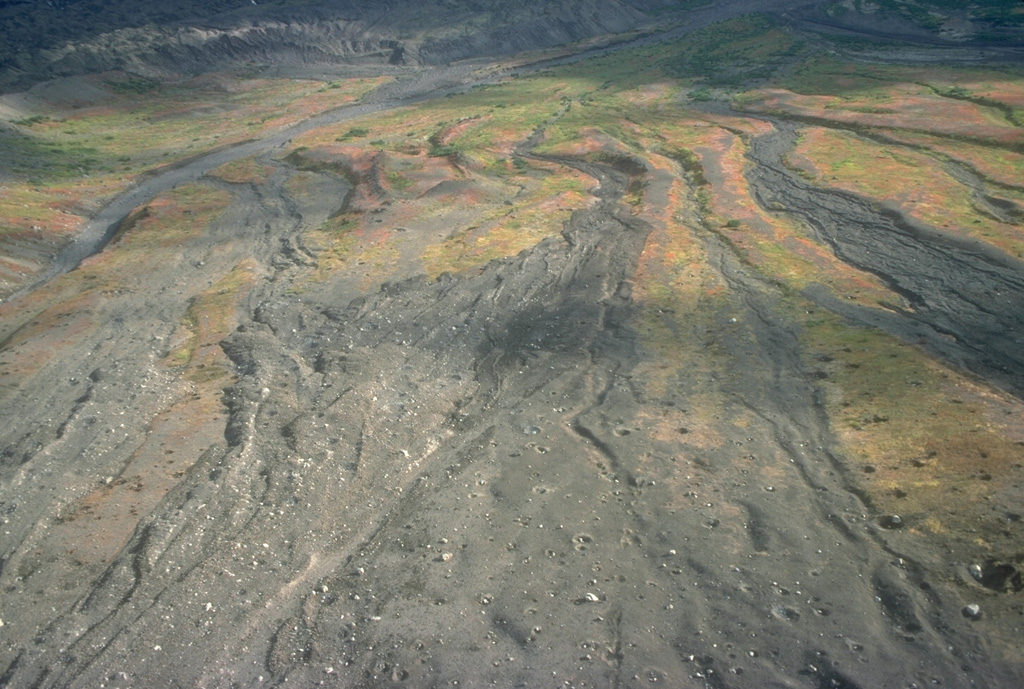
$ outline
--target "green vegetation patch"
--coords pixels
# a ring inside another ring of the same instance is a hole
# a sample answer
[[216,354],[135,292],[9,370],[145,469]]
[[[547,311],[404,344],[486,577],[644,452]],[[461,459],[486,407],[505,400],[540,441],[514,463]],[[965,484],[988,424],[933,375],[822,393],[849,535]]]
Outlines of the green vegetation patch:
[[207,174],[235,184],[258,184],[266,181],[273,168],[250,157],[224,164]]
[[237,306],[255,283],[254,263],[244,260],[207,289],[189,300],[187,311],[182,318],[177,335],[178,343],[165,358],[167,364],[174,367],[189,366],[188,376],[194,383],[203,383],[228,378],[231,374],[218,343],[235,328]]
[[116,93],[137,95],[146,94],[155,91],[161,87],[161,83],[157,80],[131,75],[125,75],[125,78],[114,80],[109,80],[104,82],[106,86]]
[[932,515],[923,527],[934,532],[950,532],[964,539],[974,540],[976,505],[988,493],[987,482],[1005,475],[1020,461],[1020,446],[1001,428],[1019,414],[1019,404],[994,393],[941,365],[921,350],[876,330],[853,326],[834,315],[819,310],[806,319],[804,339],[808,346],[806,365],[817,373],[826,394],[826,408],[851,464],[851,477],[859,483],[878,511],[908,515]]
[[807,50],[805,44],[773,19],[764,15],[753,14],[717,24],[696,32],[678,44],[678,53],[665,59],[662,64],[667,73],[680,78],[699,78],[717,86],[738,86],[753,80],[770,78],[782,66]]
[[849,133],[816,129],[805,132],[790,158],[798,167],[801,160],[811,161],[816,183],[847,189],[872,198],[893,202],[904,207],[907,213],[934,227],[942,228],[989,242],[1013,255],[1024,255],[1024,242],[1019,225],[1001,222],[988,214],[979,212],[974,189],[963,184],[948,172],[934,156],[911,149],[892,145],[880,145]]

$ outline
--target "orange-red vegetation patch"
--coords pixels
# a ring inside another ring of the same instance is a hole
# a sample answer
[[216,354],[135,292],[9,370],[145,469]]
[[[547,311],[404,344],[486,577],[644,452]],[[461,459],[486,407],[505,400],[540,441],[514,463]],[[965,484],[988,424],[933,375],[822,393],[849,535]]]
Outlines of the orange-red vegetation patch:
[[918,151],[879,145],[849,133],[826,129],[808,128],[802,134],[797,146],[787,159],[789,163],[814,178],[816,183],[843,189],[897,205],[907,214],[936,228],[988,242],[1013,255],[1024,255],[1024,235],[1018,226],[1001,222],[976,210],[974,199],[974,190],[962,184],[943,169],[934,158]]
[[[151,258],[145,252],[159,248],[175,248],[188,239],[202,234],[210,221],[226,208],[230,200],[230,195],[223,191],[200,185],[188,185],[159,195],[126,220],[126,226],[122,227],[110,250],[102,252],[87,261],[126,260],[137,261],[161,260],[167,257]],[[126,254],[132,252],[130,259]]]
[[676,219],[677,216],[694,217],[697,211],[689,201],[683,183],[677,178],[672,181],[668,194],[668,203],[663,216],[652,221],[652,229],[640,258],[635,279],[634,297],[640,303],[663,312],[684,314],[693,312],[703,292],[703,283],[708,277],[708,267],[704,262],[704,253],[693,229]]
[[259,184],[266,181],[273,169],[271,166],[258,162],[252,158],[246,158],[222,165],[208,174],[233,184]]
[[64,510],[60,521],[53,525],[53,534],[66,542],[69,555],[83,564],[104,564],[117,554],[131,536],[139,522],[179,481],[210,447],[222,442],[226,415],[220,400],[219,389],[223,384],[206,385],[181,381],[167,390],[177,398],[151,421],[143,441],[117,477],[105,477],[100,485]]
[[[43,266],[40,262],[16,259],[0,255],[0,286],[7,285],[20,285],[30,276],[38,272]],[[24,241],[23,237],[11,237],[16,241]]]
[[355,186],[349,197],[348,207],[353,210],[368,210],[378,207],[387,195],[380,178],[380,167],[385,153],[372,149],[368,149],[356,145],[336,143],[323,145],[310,149],[297,149],[292,155],[301,165],[313,168],[335,169]]
[[[122,73],[112,72],[75,80],[71,87],[47,91],[50,107],[46,118],[23,128],[42,158],[20,165],[0,196],[0,253],[5,263],[3,292],[13,291],[31,265],[16,245],[22,238],[2,236],[24,231],[41,232],[42,244],[62,242],[102,205],[103,200],[123,189],[140,173],[220,145],[229,144],[353,101],[387,79],[353,79],[330,83],[287,79],[250,79],[231,73],[211,74],[180,82],[146,82]],[[237,168],[220,170],[236,181],[255,181],[262,173],[254,167],[245,172]]]
[[952,534],[971,540],[987,530],[980,527],[978,505],[984,505],[989,495],[1002,489],[1018,475],[1022,454],[1024,406],[1019,400],[992,390],[950,370],[917,350],[879,333],[835,331],[840,346],[826,349],[828,377],[823,382],[835,430],[877,511],[903,515],[915,531]]
[[18,385],[84,335],[100,327],[106,316],[105,304],[123,292],[147,289],[151,273],[180,259],[180,244],[202,233],[210,222],[227,206],[230,197],[224,192],[201,186],[185,186],[159,196],[123,225],[120,237],[102,252],[85,260],[77,269],[58,278],[14,303],[0,304],[0,323],[10,338],[4,351],[9,354],[7,373],[14,375]]
[[510,193],[509,185],[479,182],[476,189],[485,192],[478,207],[479,211],[470,225],[459,228],[443,241],[426,248],[423,253],[423,262],[428,274],[433,277],[445,271],[458,272],[478,268],[492,260],[514,255],[547,237],[558,235],[573,211],[595,200],[583,191],[593,185],[593,179],[572,168],[540,160],[530,160],[531,173],[514,178],[521,187],[517,193]]
[[990,141],[1008,145],[1024,143],[1024,132],[1007,121],[1003,112],[996,108],[960,99],[940,96],[927,87],[914,84],[900,84],[879,89],[866,97],[860,98],[825,95],[805,95],[778,88],[760,90],[743,95],[743,107],[754,112],[772,112],[814,120],[824,120],[854,126],[894,129],[907,129]]
[[987,180],[1003,185],[1024,188],[1024,155],[1015,151],[970,143],[958,139],[902,130],[880,130],[880,133],[893,140],[914,147],[923,147],[962,163],[968,165]]
[[173,366],[187,365],[190,379],[198,383],[211,380],[218,380],[226,376],[230,366],[219,343],[237,326],[239,304],[244,300],[256,283],[257,265],[251,258],[242,261],[209,288],[190,299],[188,310],[176,333],[173,348],[166,358],[167,363]]
[[979,97],[983,99],[998,102],[1016,108],[1024,108],[1024,80],[1018,79],[978,79],[958,82],[958,86],[966,90],[971,97]]
[[78,231],[85,220],[85,214],[95,210],[108,191],[105,185],[80,183],[46,188],[21,183],[0,187],[0,237],[24,231],[40,233],[49,240],[58,241]]
[[[346,215],[331,222],[345,228],[340,234],[326,229],[316,240],[334,244],[336,258],[340,248],[359,265],[372,266],[383,263],[385,254],[407,251],[414,245],[421,246],[417,253],[424,261],[428,274],[464,270],[503,256],[512,255],[559,231],[571,212],[590,200],[582,191],[594,183],[590,178],[568,167],[533,159],[526,170],[506,161],[500,175],[493,175],[498,166],[484,164],[462,155],[429,156],[425,150],[407,154],[391,151],[369,150],[351,143],[335,142],[298,152],[305,164],[339,167],[355,185]],[[445,132],[444,141],[466,131],[464,126]],[[459,125],[475,124],[475,119]]]
[[473,127],[481,125],[487,118],[482,118],[478,116],[465,118],[455,124],[444,127],[432,137],[435,143],[440,146],[448,146],[457,138]]
[[[696,193],[703,205],[699,212],[703,217],[703,224],[727,239],[747,261],[772,277],[800,290],[814,281],[826,284],[837,293],[870,306],[882,301],[900,301],[876,278],[837,261],[829,248],[818,243],[801,222],[782,213],[763,210],[752,196],[745,175],[746,163],[744,138],[731,128],[688,123],[684,126],[661,129],[662,149],[690,151],[697,159],[708,186]],[[759,132],[766,123],[761,123],[753,130]]]
[[689,123],[690,125],[699,129],[711,125],[715,128],[720,128],[731,132],[749,136],[756,136],[768,133],[774,128],[770,123],[762,120],[729,115],[708,113],[710,114],[701,114],[701,119]]
[[404,174],[410,183],[405,191],[411,196],[419,197],[439,189],[441,184],[447,181],[461,179],[464,173],[454,165],[448,157],[431,157],[423,156],[417,160],[417,165]]
[[751,224],[756,231],[773,235],[771,226],[761,221],[757,206],[750,194],[744,174],[746,167],[745,146],[738,136],[727,130],[718,128],[708,128],[705,132],[701,146],[696,147],[696,152],[700,158],[705,176],[710,181],[715,192],[712,196],[712,210],[721,217],[743,221]]
[[[220,393],[230,374],[225,355],[216,342],[226,334],[234,322],[229,314],[251,284],[250,266],[244,262],[192,302],[198,331],[195,338],[199,343],[190,362],[185,376],[171,389],[174,401],[152,419],[144,439],[118,477],[111,478],[69,507],[60,523],[54,526],[55,533],[67,541],[69,554],[84,564],[105,563],[119,551],[131,536],[140,518],[151,510],[203,455],[208,448],[222,442],[226,416]],[[102,529],[96,529],[96,522],[102,523]]]
[[648,108],[657,104],[666,102],[679,93],[680,87],[677,83],[660,82],[641,85],[637,88],[622,92],[618,94],[620,98],[631,105]]
[[542,150],[547,154],[571,156],[584,159],[588,159],[603,151],[621,149],[621,143],[609,136],[599,129],[592,127],[587,127],[579,131],[577,137],[551,145],[545,145]]
[[663,155],[649,154],[644,158],[649,170],[649,177],[644,186],[642,207],[644,220],[657,227],[664,227],[669,224],[683,201],[684,190],[678,177],[675,162]]
[[[643,381],[649,396],[656,399],[668,394],[681,375],[691,380],[706,375],[721,375],[721,362],[707,346],[707,334],[720,315],[728,296],[728,290],[720,274],[709,264],[698,229],[687,224],[682,218],[696,219],[697,207],[691,202],[681,180],[676,178],[667,194],[670,204],[668,222],[654,222],[640,258],[633,282],[633,297],[640,310],[635,326],[639,334],[642,357],[637,366],[637,380]],[[725,440],[717,430],[722,401],[709,391],[694,391],[686,410],[666,407],[660,417],[648,419],[651,435],[666,442],[681,443],[695,451],[718,447]],[[686,456],[680,456],[681,472]]]
[[[5,387],[16,388],[20,387],[56,356],[99,327],[103,316],[94,313],[95,295],[84,295],[76,299],[72,294],[64,294],[63,300],[48,308],[52,301],[39,304],[40,298],[19,300],[17,308],[0,305],[0,322],[4,322],[5,327],[16,327],[19,322],[23,323],[6,344],[0,356]],[[25,320],[26,312],[31,315]]]

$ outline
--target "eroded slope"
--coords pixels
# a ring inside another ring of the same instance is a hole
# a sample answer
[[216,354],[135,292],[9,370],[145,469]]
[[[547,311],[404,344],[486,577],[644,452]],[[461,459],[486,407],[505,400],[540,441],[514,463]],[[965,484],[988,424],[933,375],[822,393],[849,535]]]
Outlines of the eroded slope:
[[[5,309],[3,469],[3,682],[43,686],[320,684],[355,686],[521,685],[612,686],[1014,686],[1020,679],[1022,446],[1018,309],[1000,307],[1020,289],[1019,70],[878,68],[812,60],[814,48],[766,18],[745,18],[686,38],[521,76],[457,95],[311,128],[284,146],[241,159],[148,202],[132,215],[106,250]],[[972,117],[968,136],[934,111],[945,106]],[[753,63],[791,72],[750,74]],[[764,89],[736,85],[771,76]]]

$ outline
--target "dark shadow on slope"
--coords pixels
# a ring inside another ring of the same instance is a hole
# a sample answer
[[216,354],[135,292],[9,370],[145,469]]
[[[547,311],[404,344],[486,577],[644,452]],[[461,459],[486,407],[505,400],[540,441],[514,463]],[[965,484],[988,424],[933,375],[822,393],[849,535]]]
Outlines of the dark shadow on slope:
[[546,3],[543,15],[527,3],[485,2],[416,2],[406,0],[390,3],[349,0],[339,2],[291,0],[217,0],[212,2],[140,3],[130,1],[62,0],[47,3],[7,2],[0,6],[0,34],[6,39],[0,47],[0,90],[19,90],[46,78],[118,69],[136,69],[141,65],[174,73],[188,73],[238,64],[312,65],[358,63],[385,65],[416,63],[442,64],[465,58],[502,55],[565,44],[599,35],[628,31],[647,18],[645,10],[673,5],[667,0],[625,0]]
[[814,187],[786,169],[780,155],[791,147],[795,136],[793,126],[775,119],[773,133],[754,139],[747,155],[756,164],[747,174],[757,199],[764,208],[782,208],[802,218],[822,244],[830,248],[838,260],[875,275],[906,300],[910,308],[868,309],[845,302],[816,287],[807,291],[808,296],[832,310],[860,322],[880,328],[910,342],[922,344],[933,353],[961,368],[965,368],[1020,397],[1024,397],[1024,263],[985,243],[940,231],[914,221],[899,211],[846,192]]

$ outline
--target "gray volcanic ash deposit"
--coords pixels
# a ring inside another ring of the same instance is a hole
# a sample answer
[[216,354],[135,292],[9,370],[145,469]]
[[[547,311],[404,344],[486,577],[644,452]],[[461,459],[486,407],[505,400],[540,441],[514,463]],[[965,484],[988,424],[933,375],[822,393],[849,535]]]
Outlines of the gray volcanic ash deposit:
[[666,0],[547,2],[540,14],[533,3],[490,0],[470,3],[374,2],[347,0],[340,2],[297,2],[293,0],[228,0],[147,5],[128,0],[101,3],[83,0],[38,6],[34,3],[4,3],[0,8],[0,23],[8,40],[0,50],[0,88],[7,90],[30,85],[41,78],[123,69],[144,75],[194,73],[234,64],[313,66],[364,64],[441,64],[474,57],[492,57],[557,46],[588,38],[632,30],[651,19],[645,11],[673,6]]
[[[746,688],[1017,687],[1024,678],[1019,642],[1024,616],[1024,460],[1021,262],[989,241],[932,226],[898,202],[839,186],[840,166],[815,176],[795,152],[863,133],[791,115],[779,104],[768,114],[665,70],[637,76],[639,61],[674,49],[644,40],[587,53],[607,61],[405,69],[355,104],[154,171],[118,196],[35,284],[0,305],[0,687],[639,687]],[[1024,190],[968,158],[970,141],[952,136],[942,160],[990,228],[1019,232]],[[653,3],[616,3],[607,17],[542,34],[508,36],[500,51],[542,47],[617,27]],[[692,15],[670,35],[680,49],[719,19],[745,18],[744,3],[726,2]],[[1009,115],[981,111],[1013,145],[988,148],[1009,159],[1018,141]],[[805,33],[779,70],[822,57]],[[720,73],[751,66],[740,54],[697,56]],[[770,29],[777,44],[799,3],[779,2]],[[850,112],[875,116],[893,103],[866,108],[849,88]],[[946,435],[906,441],[912,422]],[[862,148],[903,134],[895,130],[855,139]],[[66,121],[12,124],[39,135]],[[910,160],[925,147],[923,134],[895,158]],[[310,34],[333,31],[329,22],[310,21]],[[1008,76],[996,95],[1018,94]]]

